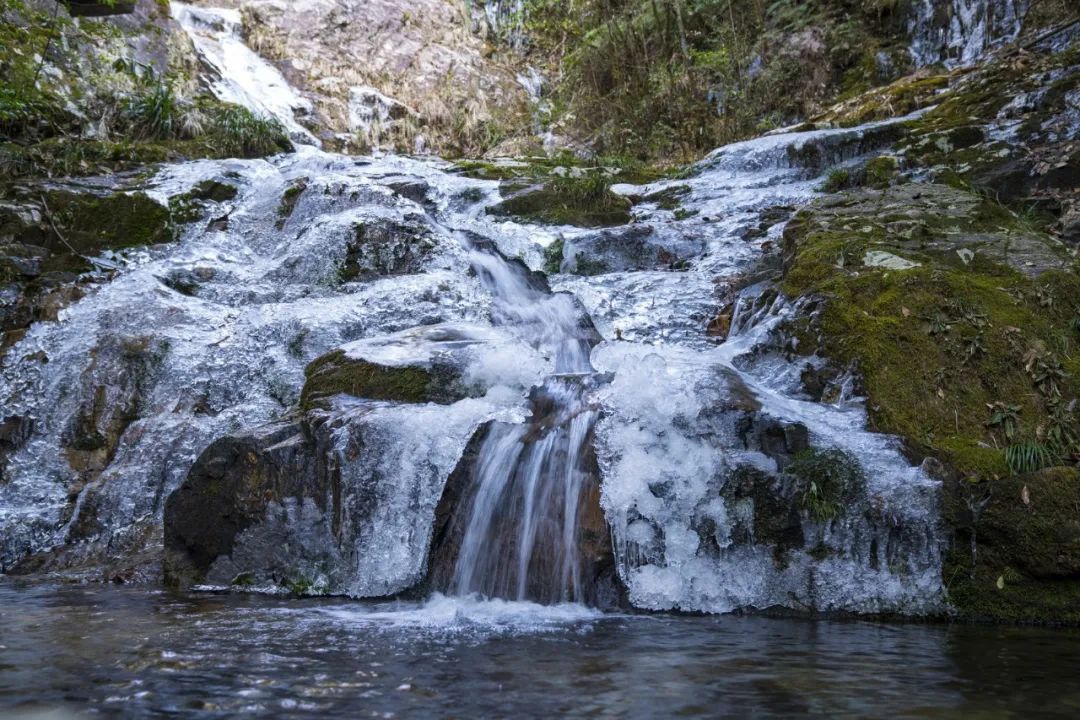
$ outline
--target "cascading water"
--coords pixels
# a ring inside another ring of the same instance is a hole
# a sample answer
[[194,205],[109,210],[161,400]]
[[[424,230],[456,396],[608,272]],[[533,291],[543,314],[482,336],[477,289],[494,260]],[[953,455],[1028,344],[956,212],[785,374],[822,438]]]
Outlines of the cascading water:
[[[236,198],[212,203],[212,221],[190,224],[179,242],[112,258],[121,271],[51,323],[37,323],[7,357],[0,379],[4,413],[30,419],[26,438],[9,453],[0,490],[0,559],[6,567],[35,552],[69,549],[68,566],[153,547],[167,499],[212,440],[259,428],[273,451],[287,454],[305,438],[274,434],[297,403],[306,364],[335,350],[348,359],[394,368],[452,366],[456,386],[437,402],[376,401],[338,396],[312,417],[320,458],[336,486],[326,497],[283,499],[213,564],[207,581],[223,585],[260,567],[301,569],[310,588],[357,597],[392,596],[434,575],[434,589],[514,599],[593,602],[604,556],[613,557],[633,605],[711,611],[774,606],[829,610],[923,612],[940,604],[942,535],[938,526],[937,483],[905,461],[893,439],[869,433],[859,400],[841,392],[832,404],[813,402],[797,386],[802,365],[775,351],[777,329],[798,310],[769,294],[755,269],[774,261],[784,218],[812,196],[821,171],[882,147],[895,137],[894,125],[769,136],[719,149],[683,180],[618,190],[641,197],[632,225],[600,231],[535,226],[494,219],[483,210],[498,200],[498,184],[461,177],[446,163],[400,157],[356,158],[307,149],[271,160],[205,161],[164,167],[145,189],[163,203],[210,177],[238,188]],[[764,536],[766,509],[784,499],[783,454],[764,441],[780,433],[843,449],[858,457],[867,478],[840,521],[816,521],[786,504],[778,524],[798,535],[798,542]],[[109,448],[73,473],[74,417],[109,430]],[[207,33],[188,23],[206,60],[236,58],[223,51],[236,31]],[[246,59],[219,71],[242,86],[269,69]],[[543,248],[563,243],[562,271],[548,281],[533,270],[544,263]],[[733,300],[730,337],[720,343],[704,329]],[[690,219],[679,217],[648,197],[676,190]],[[450,517],[436,532],[432,524],[444,509]]]
[[589,359],[590,346],[580,309],[566,293],[553,295],[532,285],[524,270],[510,265],[498,255],[473,249],[472,264],[494,296],[493,320],[512,328],[553,357],[555,373],[533,392],[533,416],[526,424],[492,424],[480,449],[474,472],[455,513],[459,519],[460,548],[446,589],[454,593],[546,602],[585,601],[584,581],[578,551],[581,544],[579,518],[582,496],[596,489],[597,478],[582,465],[597,413],[585,395],[585,385],[594,374]]
[[449,590],[455,594],[479,593],[485,596],[552,603],[562,601],[582,602],[586,600],[585,579],[577,549],[583,544],[579,534],[582,495],[588,491],[588,482],[596,483],[583,466],[583,454],[598,413],[586,404],[578,380],[553,379],[542,390],[552,414],[525,425],[493,425],[481,446],[469,502],[460,509],[465,527]]
[[319,142],[310,131],[297,122],[296,116],[310,115],[313,111],[313,104],[301,95],[289,84],[278,70],[261,58],[246,45],[241,36],[241,18],[238,10],[197,7],[173,1],[170,5],[172,15],[192,39],[207,71],[204,77],[210,89],[218,99],[246,106],[260,116],[277,118],[296,142],[318,146]]
[[940,62],[953,66],[966,66],[976,62],[989,48],[1014,40],[1020,33],[1023,18],[1030,4],[1027,0],[952,0],[946,3],[935,0],[919,0],[913,4],[909,32],[912,37],[911,54],[918,68]]

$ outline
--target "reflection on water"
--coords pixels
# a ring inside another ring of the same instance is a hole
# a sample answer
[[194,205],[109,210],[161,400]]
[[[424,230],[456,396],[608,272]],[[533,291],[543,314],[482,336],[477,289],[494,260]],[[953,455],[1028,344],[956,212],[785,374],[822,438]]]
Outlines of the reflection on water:
[[572,604],[550,607],[503,601],[486,602],[436,597],[426,603],[395,605],[169,593],[119,587],[22,585],[0,579],[0,717],[140,716],[230,717],[244,714],[280,717],[552,716],[557,714],[630,717],[786,717],[797,716],[1010,718],[1037,715],[1080,717],[1080,632],[1062,630],[837,622],[737,617],[607,616]]

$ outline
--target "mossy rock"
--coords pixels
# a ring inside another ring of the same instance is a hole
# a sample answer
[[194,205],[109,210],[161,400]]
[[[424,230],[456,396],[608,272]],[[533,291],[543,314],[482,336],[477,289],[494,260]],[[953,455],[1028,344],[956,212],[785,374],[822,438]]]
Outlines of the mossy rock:
[[1080,624],[1080,506],[1080,469],[1059,467],[1021,476],[1006,477],[978,484],[955,480],[947,485],[945,517],[956,533],[952,548],[946,560],[944,575],[951,603],[962,617],[979,620]]
[[143,193],[139,192],[102,195],[64,190],[49,190],[41,195],[44,211],[53,234],[50,243],[50,248],[58,252],[73,251],[83,255],[95,255],[104,250],[115,250],[171,242],[176,238],[176,230],[170,210]]
[[290,182],[283,192],[279,202],[277,213],[278,219],[276,224],[278,229],[282,229],[295,210],[300,198],[308,186],[309,178],[300,178]]
[[585,227],[604,227],[620,225],[630,222],[631,201],[610,191],[611,180],[602,172],[593,172],[579,177],[569,176],[553,178],[540,187],[531,187],[488,209],[489,214],[501,216],[511,216],[544,223]]
[[[939,186],[903,186],[889,190],[884,202],[880,193],[847,194],[803,210],[785,230],[785,291],[790,297],[817,296],[820,310],[790,327],[805,352],[820,352],[841,367],[858,368],[873,429],[901,436],[914,457],[936,456],[962,477],[989,479],[1009,473],[1003,449],[1011,443],[1033,440],[1054,427],[1067,436],[1080,436],[1075,416],[1061,409],[1080,396],[1080,360],[1068,350],[1076,340],[1072,323],[1080,309],[1080,278],[1050,238],[1019,228],[1011,214],[981,199]],[[1017,405],[1017,422],[1008,434],[991,423],[994,403]],[[906,269],[865,264],[873,253],[887,253],[907,262]],[[1056,451],[1063,459],[1077,449],[1063,446]],[[1035,273],[1036,259],[1047,262]],[[1054,375],[1051,386],[1044,374]]]
[[435,402],[448,405],[461,397],[448,389],[454,384],[453,372],[441,367],[387,366],[349,357],[343,350],[335,350],[311,362],[305,370],[305,383],[301,393],[300,406],[304,411],[323,406],[335,395],[347,395],[363,399],[413,403]]
[[796,454],[785,471],[797,480],[796,490],[799,504],[814,521],[825,522],[838,518],[852,502],[865,491],[865,478],[858,462],[853,456],[837,448],[820,449],[816,448],[806,448]]
[[[1008,461],[1007,447],[1037,448],[1040,465],[1071,465],[1080,457],[1080,425],[1073,403],[1080,395],[1080,361],[1074,350],[1080,324],[1080,274],[1055,240],[1026,226],[1022,218],[982,196],[938,185],[900,185],[881,191],[854,191],[823,199],[802,210],[785,230],[785,294],[816,299],[811,312],[788,326],[802,352],[828,357],[837,368],[854,368],[858,373],[872,429],[898,436],[911,460],[937,459],[947,484],[945,520],[956,536],[942,575],[952,601],[963,618],[1080,623],[1080,556],[1076,510],[1080,505],[1080,471],[1061,467],[1018,477]],[[882,254],[901,262],[877,263]],[[972,565],[971,544],[974,535],[977,553]]]
[[179,223],[194,222],[202,217],[206,209],[208,203],[217,203],[231,201],[239,193],[235,185],[214,179],[209,179],[198,183],[191,191],[169,198],[169,208],[175,221]]

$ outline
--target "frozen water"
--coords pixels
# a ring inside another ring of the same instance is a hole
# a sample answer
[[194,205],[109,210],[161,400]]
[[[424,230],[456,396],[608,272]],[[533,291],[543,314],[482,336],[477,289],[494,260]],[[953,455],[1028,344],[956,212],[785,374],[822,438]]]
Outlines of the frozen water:
[[172,15],[189,34],[201,59],[215,72],[209,80],[210,88],[218,99],[242,105],[261,115],[279,119],[295,141],[318,146],[318,140],[295,119],[297,115],[310,115],[313,111],[313,104],[297,92],[274,67],[261,58],[245,44],[241,36],[241,16],[236,9],[198,7],[173,1],[170,5]]
[[979,60],[986,51],[1000,44],[1010,42],[1019,35],[1023,18],[1030,3],[1026,0],[917,0],[914,4],[913,16],[909,26],[912,42],[910,51],[916,65],[920,67],[942,62],[949,66],[968,66]]
[[[477,504],[459,510],[469,526],[453,590],[513,598],[580,599],[584,594],[573,546],[579,489],[588,479],[580,461],[595,430],[604,512],[611,528],[619,571],[634,603],[646,608],[717,611],[774,605],[835,610],[923,612],[941,601],[937,484],[905,461],[892,439],[865,431],[865,413],[852,398],[831,406],[806,401],[793,381],[799,368],[767,350],[778,322],[799,310],[781,301],[760,300],[759,261],[774,263],[784,221],[814,193],[824,169],[857,160],[895,138],[895,126],[881,122],[860,128],[774,135],[716,150],[685,179],[619,190],[645,199],[634,209],[634,252],[618,238],[580,229],[544,227],[489,217],[483,210],[500,199],[497,183],[463,178],[439,160],[401,157],[353,158],[302,146],[296,154],[264,160],[201,161],[164,167],[146,190],[161,203],[211,177],[238,187],[235,199],[211,205],[175,244],[116,255],[119,273],[50,323],[38,323],[9,353],[0,377],[0,399],[7,413],[32,420],[30,438],[9,459],[0,493],[0,560],[5,566],[33,552],[70,545],[97,559],[154,545],[164,502],[211,440],[281,418],[296,405],[306,363],[340,346],[349,356],[387,365],[456,364],[476,392],[452,405],[389,403],[337,398],[319,426],[345,493],[341,526],[332,528],[310,503],[290,500],[269,510],[267,521],[239,538],[233,558],[213,570],[214,582],[228,582],[248,552],[294,541],[312,562],[304,571],[315,588],[359,597],[400,592],[423,578],[435,511],[445,483],[477,429],[492,422],[481,452]],[[742,441],[735,424],[746,416],[807,427],[813,445],[841,447],[860,458],[867,488],[842,519],[827,524],[801,518],[806,542],[779,564],[768,538],[740,539],[754,509],[726,492],[734,470],[746,466],[776,474],[778,460]],[[173,5],[196,35],[218,52],[238,39],[227,14]],[[572,252],[595,253],[597,274],[538,277],[546,248],[559,239]],[[484,507],[520,508],[505,554],[484,545],[493,516]],[[732,335],[722,343],[704,330],[724,307],[732,307]],[[542,583],[555,592],[530,593],[538,547],[554,558]],[[654,199],[659,192],[675,193],[691,217],[680,219]],[[547,393],[551,417],[530,416],[530,391]],[[241,90],[263,71],[237,72],[233,97],[257,107]],[[79,448],[87,425],[102,437],[98,449]],[[280,97],[266,112],[291,114],[296,98]],[[291,211],[281,209],[286,190],[299,191]]]

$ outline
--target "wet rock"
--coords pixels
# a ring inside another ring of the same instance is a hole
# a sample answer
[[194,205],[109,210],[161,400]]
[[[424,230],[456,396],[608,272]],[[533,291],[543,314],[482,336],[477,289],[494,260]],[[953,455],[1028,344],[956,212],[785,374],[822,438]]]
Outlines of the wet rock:
[[628,224],[631,219],[630,212],[631,204],[630,200],[609,190],[610,181],[596,175],[580,177],[566,176],[554,178],[541,186],[529,186],[519,190],[496,205],[486,208],[490,215],[515,217],[556,225],[571,225],[583,227],[607,227]]
[[805,540],[797,503],[792,492],[779,478],[752,467],[744,465],[734,469],[723,487],[722,495],[732,508],[736,522],[732,530],[732,541],[738,544],[752,545],[757,544],[772,545],[778,554],[803,548]]
[[436,250],[438,245],[428,225],[418,220],[395,221],[391,219],[374,217],[356,224],[353,235],[348,244],[346,257],[340,272],[341,279],[345,281],[365,281],[389,275],[411,274],[424,271],[426,263]]
[[[144,409],[144,402],[156,381],[156,377],[169,347],[166,340],[138,336],[126,338],[105,337],[93,351],[93,359],[82,375],[82,385],[74,391],[79,395],[78,409],[63,433],[63,449],[75,477],[71,491],[78,492],[95,480],[111,461],[123,435]],[[90,537],[100,530],[95,513],[94,496],[100,487],[83,497],[78,508],[71,508],[71,512],[79,512],[71,530],[71,539]]]
[[299,201],[301,196],[307,188],[310,181],[308,178],[300,178],[290,182],[283,192],[279,202],[277,214],[278,218],[276,225],[279,230],[284,228],[286,224],[293,214]]
[[[599,472],[590,441],[578,471],[586,473],[588,479],[582,483],[577,505],[578,536],[573,547],[580,568],[585,603],[596,607],[609,608],[627,607],[625,590],[617,576],[609,528],[600,504]],[[480,451],[494,424],[488,423],[476,431],[460,461],[447,481],[436,511],[425,589],[445,592],[452,589],[456,567],[478,489]],[[547,575],[534,570],[552,561],[544,556],[543,534],[552,530],[541,529],[536,551],[530,560],[529,585],[525,588],[527,598],[542,602],[556,602],[563,599],[560,588],[544,586],[537,578]],[[493,545],[508,549],[516,546],[523,519],[512,505],[493,519]],[[525,440],[524,454],[542,438],[538,435]],[[498,589],[490,589],[494,594],[499,595]]]
[[650,225],[632,225],[625,227],[572,238],[564,241],[561,271],[581,275],[593,275],[602,273],[660,269],[678,269],[684,266],[688,260],[702,253],[706,246],[700,237],[675,234],[658,234]]
[[23,416],[10,416],[0,419],[0,484],[5,483],[5,467],[8,455],[22,447],[29,438],[34,424],[31,418]]
[[809,436],[807,428],[800,423],[787,423],[757,413],[744,415],[737,424],[737,431],[746,449],[758,450],[775,461],[781,471],[791,462],[795,455],[809,447]]
[[414,366],[392,367],[351,358],[343,351],[336,350],[312,362],[305,371],[306,378],[300,401],[301,407],[308,408],[324,404],[338,394],[374,400],[387,400],[414,403],[442,401],[447,404],[458,398],[447,395],[444,388],[428,369]]
[[[211,444],[195,463],[183,484],[167,500],[164,512],[164,572],[166,583],[181,588],[205,582],[214,563],[232,555],[239,535],[248,529],[265,521],[269,512],[284,511],[285,503],[313,504],[321,515],[330,499],[341,496],[312,436],[297,423],[285,422],[262,427],[244,434],[225,437]],[[252,562],[252,568],[271,576],[277,571],[283,581],[288,579],[289,568],[277,567],[273,558],[282,548],[267,547],[261,563]],[[321,552],[331,552],[333,545],[329,543]]]
[[975,484],[962,479],[947,482],[945,517],[957,534],[944,571],[954,579],[950,586],[950,598],[964,617],[987,620],[1054,623],[1080,623],[1080,521],[1075,510],[1080,497],[1080,470],[1062,467]]

